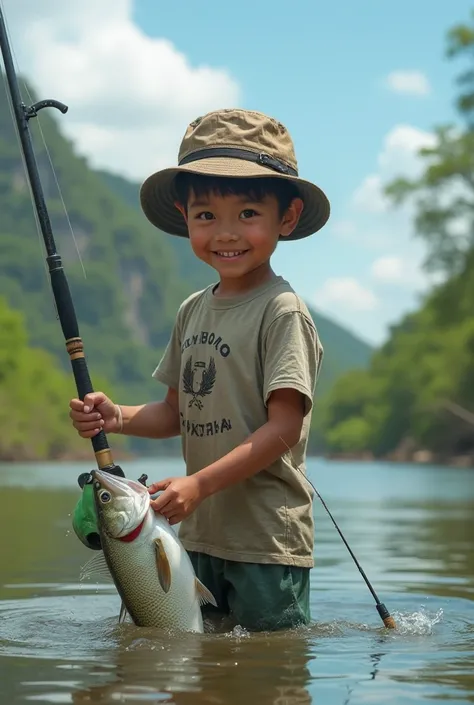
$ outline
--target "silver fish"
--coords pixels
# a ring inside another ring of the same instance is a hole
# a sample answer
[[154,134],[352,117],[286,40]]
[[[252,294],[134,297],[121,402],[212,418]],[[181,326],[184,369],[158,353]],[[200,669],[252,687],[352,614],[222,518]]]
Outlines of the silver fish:
[[122,599],[121,622],[126,611],[137,626],[154,627],[173,630],[203,632],[201,605],[208,603],[217,606],[213,595],[196,576],[190,559],[175,532],[164,517],[150,507],[151,498],[146,487],[140,483],[129,479],[114,476],[105,472],[92,470],[95,503],[103,556],[115,586]]

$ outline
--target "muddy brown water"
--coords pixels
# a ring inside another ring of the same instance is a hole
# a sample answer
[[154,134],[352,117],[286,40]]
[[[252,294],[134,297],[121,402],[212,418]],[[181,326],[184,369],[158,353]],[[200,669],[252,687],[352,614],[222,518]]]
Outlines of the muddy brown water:
[[[314,703],[330,705],[437,703],[474,703],[474,474],[473,470],[402,465],[329,462],[317,459],[309,461],[309,475],[324,497],[380,597],[397,620],[398,628],[395,632],[384,629],[367,588],[319,501],[315,499],[316,539],[316,565],[312,577],[312,625],[305,629],[268,634],[250,634],[237,627],[232,632],[177,635],[117,623],[119,600],[113,584],[79,580],[80,568],[93,554],[78,542],[71,528],[71,513],[78,497],[77,475],[91,466],[82,464],[0,465],[0,703],[7,705],[28,702],[89,704],[122,703],[162,703],[216,705],[300,705]],[[180,461],[162,459],[126,463],[126,475],[135,478],[145,471],[151,480],[183,472]]]

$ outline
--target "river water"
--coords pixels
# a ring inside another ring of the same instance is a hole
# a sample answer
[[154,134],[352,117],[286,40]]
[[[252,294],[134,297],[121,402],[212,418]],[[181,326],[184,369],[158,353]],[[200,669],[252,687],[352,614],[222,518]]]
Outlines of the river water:
[[[76,539],[71,527],[71,513],[80,493],[75,478],[90,467],[84,464],[0,465],[0,704],[11,705],[18,703],[162,703],[216,705],[300,705],[312,703],[331,705],[438,703],[448,700],[451,705],[474,702],[474,470],[401,465],[330,462],[318,459],[309,461],[308,474],[324,498],[381,599],[397,621],[397,631],[385,630],[375,608],[375,603],[322,505],[315,499],[316,540],[312,590],[312,625],[302,630],[268,634],[249,634],[237,627],[230,633],[174,636],[128,624],[118,625],[119,600],[113,584],[79,580],[81,567],[93,554]],[[136,478],[145,471],[151,480],[184,472],[180,461],[161,459],[126,463],[126,476]]]

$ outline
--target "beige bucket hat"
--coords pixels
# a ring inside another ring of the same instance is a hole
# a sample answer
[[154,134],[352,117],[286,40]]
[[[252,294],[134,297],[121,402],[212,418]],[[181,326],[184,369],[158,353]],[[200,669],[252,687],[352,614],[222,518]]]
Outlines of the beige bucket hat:
[[304,202],[304,208],[297,226],[291,235],[281,240],[297,240],[315,233],[325,225],[330,215],[330,204],[324,192],[316,185],[299,177],[293,141],[287,129],[280,122],[260,112],[238,109],[224,109],[211,112],[193,121],[188,127],[181,143],[178,158],[178,166],[163,169],[154,173],[145,180],[140,191],[141,206],[148,220],[159,229],[176,236],[189,237],[185,220],[174,204],[178,198],[173,184],[175,176],[182,171],[214,176],[256,178],[269,176],[290,180],[295,183]]

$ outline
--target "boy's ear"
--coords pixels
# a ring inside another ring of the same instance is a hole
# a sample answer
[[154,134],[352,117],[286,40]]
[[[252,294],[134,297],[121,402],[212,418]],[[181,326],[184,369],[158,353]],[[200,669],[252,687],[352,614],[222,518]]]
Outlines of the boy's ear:
[[280,237],[288,237],[295,229],[298,223],[304,208],[304,203],[302,199],[298,197],[293,199],[283,217],[280,228]]
[[185,207],[180,203],[176,201],[174,203],[175,206],[179,211],[182,215],[187,225],[187,213]]

